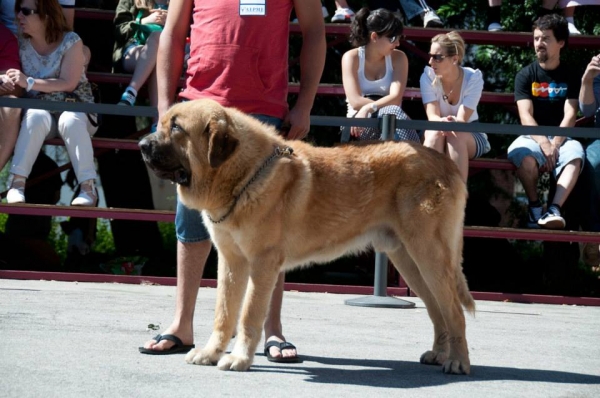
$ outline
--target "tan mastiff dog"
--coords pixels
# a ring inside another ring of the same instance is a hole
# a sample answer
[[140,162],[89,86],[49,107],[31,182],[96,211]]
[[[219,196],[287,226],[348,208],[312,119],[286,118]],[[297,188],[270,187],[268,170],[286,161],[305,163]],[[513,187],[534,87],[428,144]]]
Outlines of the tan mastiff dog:
[[[223,107],[211,100],[196,100],[175,105],[163,116],[157,133],[148,136],[139,143],[144,159],[158,176],[178,183],[179,198],[187,207],[201,210],[205,224],[218,251],[218,282],[214,329],[206,347],[189,351],[185,361],[196,364],[217,365],[219,369],[244,371],[250,368],[260,339],[271,295],[279,272],[329,261],[348,253],[357,253],[372,247],[379,252],[385,252],[411,288],[424,302],[434,326],[433,348],[421,355],[421,363],[441,365],[445,373],[468,374],[470,370],[463,306],[473,313],[475,305],[462,271],[463,220],[467,191],[456,167],[449,158],[420,145],[406,142],[375,142],[365,145],[346,145],[333,148],[318,148],[300,141],[286,141],[278,135],[276,130],[235,109]],[[225,356],[225,351],[238,324],[234,349]]]

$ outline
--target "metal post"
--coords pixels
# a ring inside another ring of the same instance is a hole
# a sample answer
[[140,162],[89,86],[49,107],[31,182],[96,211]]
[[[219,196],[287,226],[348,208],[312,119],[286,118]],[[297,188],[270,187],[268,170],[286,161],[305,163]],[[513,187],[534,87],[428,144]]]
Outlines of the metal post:
[[[387,268],[388,260],[385,253],[376,252],[375,257],[374,295],[345,300],[345,305],[369,307],[398,308],[411,308],[415,307],[415,303],[392,297],[387,296]],[[382,139],[387,140],[390,136],[393,137],[395,129],[395,115],[383,115],[381,128],[382,132]]]

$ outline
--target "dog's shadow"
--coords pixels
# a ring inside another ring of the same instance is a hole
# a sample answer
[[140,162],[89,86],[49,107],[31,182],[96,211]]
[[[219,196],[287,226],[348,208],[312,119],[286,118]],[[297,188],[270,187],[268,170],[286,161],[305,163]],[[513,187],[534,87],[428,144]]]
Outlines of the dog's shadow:
[[470,376],[444,374],[439,366],[422,365],[418,362],[360,359],[335,358],[301,355],[304,365],[312,363],[327,365],[327,367],[305,366],[294,364],[270,365],[253,365],[252,370],[256,371],[279,372],[283,371],[300,372],[307,374],[307,381],[328,384],[350,384],[362,386],[398,388],[415,388],[437,386],[459,382],[506,381],[541,382],[596,385],[600,383],[600,376],[574,373],[570,372],[538,369],[524,369],[476,365],[471,368]]

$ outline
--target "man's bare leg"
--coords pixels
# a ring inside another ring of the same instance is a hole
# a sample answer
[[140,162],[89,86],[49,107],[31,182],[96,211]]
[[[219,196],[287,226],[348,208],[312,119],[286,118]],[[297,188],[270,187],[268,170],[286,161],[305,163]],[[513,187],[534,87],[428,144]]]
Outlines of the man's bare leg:
[[[190,243],[177,242],[177,279],[176,302],[175,318],[171,324],[162,334],[171,334],[179,337],[184,345],[193,344],[194,339],[193,334],[193,324],[194,312],[198,293],[206,261],[210,253],[211,245],[210,239],[205,241]],[[149,340],[144,345],[145,348],[161,351],[170,349],[174,345],[173,341],[163,340],[157,344],[155,340]]]
[[[285,338],[282,333],[281,314],[285,277],[284,273],[280,273],[271,299],[269,310],[264,326],[265,338],[265,342],[272,341],[285,342]],[[278,347],[270,347],[269,349],[270,355],[276,358],[281,356],[286,357],[296,357],[298,352],[294,349],[285,349],[281,353]]]

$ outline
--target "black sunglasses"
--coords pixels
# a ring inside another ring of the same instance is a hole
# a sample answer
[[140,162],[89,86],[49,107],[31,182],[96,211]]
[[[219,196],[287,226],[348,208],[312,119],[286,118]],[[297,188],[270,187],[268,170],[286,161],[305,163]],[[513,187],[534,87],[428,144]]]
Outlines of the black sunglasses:
[[448,56],[440,54],[434,54],[428,53],[428,57],[431,59],[432,59],[437,63],[439,63]]
[[29,16],[33,14],[38,14],[38,12],[39,11],[35,10],[25,7],[20,7],[19,11],[25,16]]

